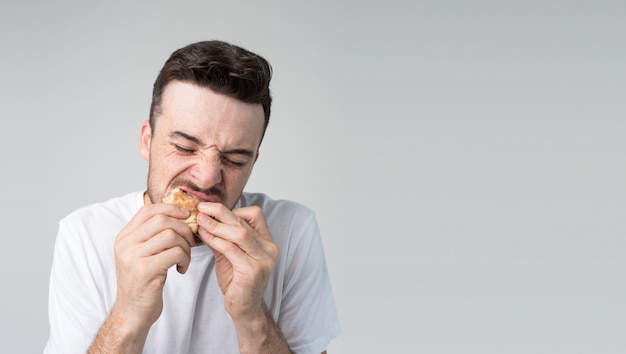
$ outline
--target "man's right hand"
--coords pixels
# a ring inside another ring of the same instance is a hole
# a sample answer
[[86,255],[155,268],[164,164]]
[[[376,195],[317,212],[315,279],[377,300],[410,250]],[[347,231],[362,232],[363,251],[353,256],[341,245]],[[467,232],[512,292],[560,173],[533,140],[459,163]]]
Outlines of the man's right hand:
[[[111,313],[98,333],[90,352],[141,352],[148,332],[153,323],[159,318],[163,305],[163,288],[166,280],[168,269],[175,265],[180,273],[185,273],[190,263],[191,246],[194,242],[193,234],[189,228],[182,220],[189,216],[189,211],[176,205],[159,203],[144,206],[140,210],[117,236],[114,249],[117,278],[117,298]],[[120,346],[110,347],[117,342]]]

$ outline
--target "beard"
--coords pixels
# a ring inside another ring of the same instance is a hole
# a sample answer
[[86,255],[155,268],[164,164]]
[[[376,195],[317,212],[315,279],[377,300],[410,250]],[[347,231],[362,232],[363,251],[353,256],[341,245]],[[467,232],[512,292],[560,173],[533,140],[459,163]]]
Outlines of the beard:
[[[184,187],[190,190],[200,192],[208,196],[212,196],[217,197],[220,202],[224,203],[224,194],[222,190],[218,187],[214,187],[207,189],[202,189],[193,183],[182,178],[175,178],[170,185],[170,190],[179,187]],[[167,189],[161,193],[157,192],[156,186],[152,185],[148,177],[148,194],[152,203],[160,203],[165,196]]]
[[230,210],[235,206],[241,195],[241,193],[233,203],[233,205],[226,205],[227,201],[225,199],[225,194],[222,188],[217,185],[207,189],[202,189],[192,182],[181,177],[177,177],[172,180],[169,186],[167,186],[161,193],[158,182],[151,178],[152,170],[149,169],[147,185],[147,193],[150,199],[151,203],[155,204],[157,203],[161,203],[168,191],[178,187],[183,187],[191,190],[200,192],[208,196],[214,196],[223,204],[227,206]]

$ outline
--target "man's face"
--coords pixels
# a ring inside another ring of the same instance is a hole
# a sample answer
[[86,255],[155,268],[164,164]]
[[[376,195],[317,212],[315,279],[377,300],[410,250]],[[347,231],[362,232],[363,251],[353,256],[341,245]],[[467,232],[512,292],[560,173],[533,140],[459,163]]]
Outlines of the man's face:
[[253,166],[258,156],[258,150],[264,127],[264,113],[261,104],[248,104],[190,83],[178,81],[172,81],[166,86],[162,98],[160,110],[161,114],[156,118],[153,131],[146,121],[142,126],[140,144],[141,155],[149,161],[148,193],[152,203],[158,203],[174,188],[179,187],[199,199],[205,201],[219,202],[232,209],[237,202],[252,171]]

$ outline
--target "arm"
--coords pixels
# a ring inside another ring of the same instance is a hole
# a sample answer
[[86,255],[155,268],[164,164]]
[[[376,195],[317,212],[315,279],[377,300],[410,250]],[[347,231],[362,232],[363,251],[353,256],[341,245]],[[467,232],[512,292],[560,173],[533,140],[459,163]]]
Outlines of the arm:
[[141,353],[143,349],[147,335],[150,326],[148,324],[147,329],[135,325],[131,325],[121,312],[114,307],[111,313],[108,317],[98,333],[94,342],[90,348],[88,353]]
[[261,209],[257,207],[247,207],[231,211],[222,205],[215,203],[201,203],[199,207],[198,221],[200,228],[199,235],[212,250],[216,260],[216,274],[225,299],[225,306],[234,323],[241,353],[291,353],[286,341],[281,332],[263,303],[263,296],[278,254],[278,248],[273,241]]
[[189,216],[186,209],[167,204],[155,204],[143,207],[120,233],[115,240],[115,259],[117,279],[117,299],[110,313],[98,333],[88,353],[141,353],[149,330],[161,314],[163,303],[162,294],[168,268],[176,264],[179,272],[184,273],[190,262],[190,253],[193,236],[187,226],[179,220]]
[[288,346],[286,341],[282,333],[265,307],[263,307],[261,312],[254,318],[249,321],[236,321],[235,326],[237,333],[241,353],[292,353]]

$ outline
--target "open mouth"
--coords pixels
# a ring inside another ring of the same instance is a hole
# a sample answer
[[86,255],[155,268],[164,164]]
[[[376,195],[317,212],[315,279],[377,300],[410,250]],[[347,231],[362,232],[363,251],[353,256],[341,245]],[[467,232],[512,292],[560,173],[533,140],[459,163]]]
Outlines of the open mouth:
[[219,202],[221,201],[219,197],[217,195],[213,194],[206,194],[202,192],[181,186],[182,187],[177,187],[186,194],[200,201],[201,202]]

